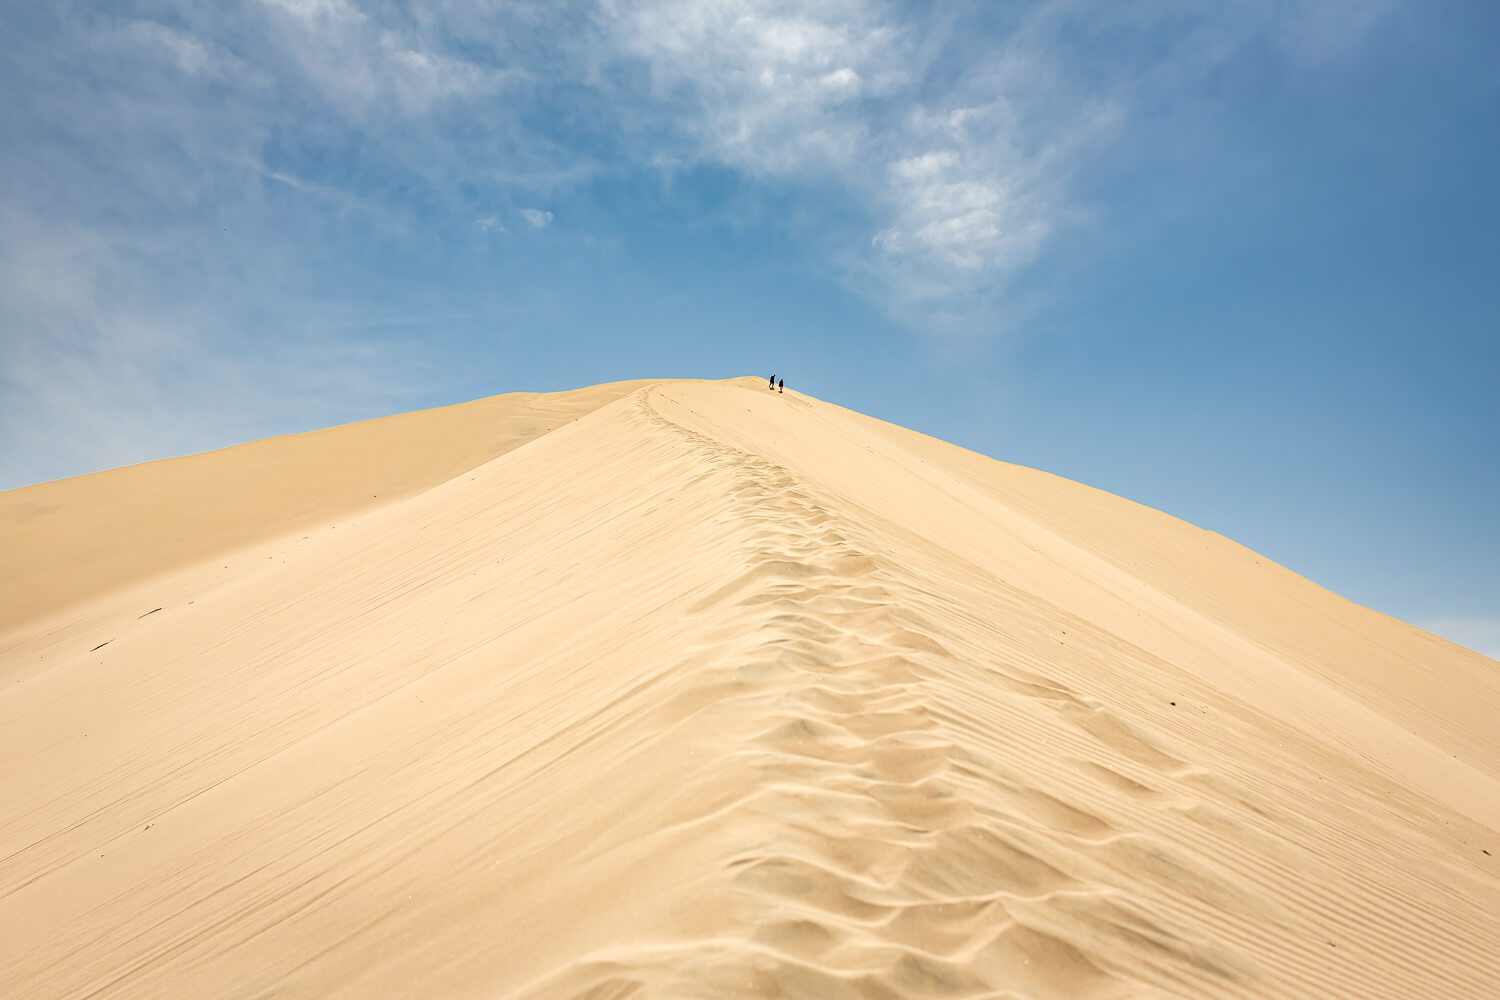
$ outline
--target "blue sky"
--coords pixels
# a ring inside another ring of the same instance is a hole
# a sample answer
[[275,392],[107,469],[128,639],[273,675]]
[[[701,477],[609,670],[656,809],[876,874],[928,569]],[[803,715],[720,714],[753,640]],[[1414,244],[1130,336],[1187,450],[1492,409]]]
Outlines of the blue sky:
[[29,4],[0,0],[0,84],[0,488],[497,392],[557,389],[628,377],[784,372],[789,385],[1001,458],[1056,471],[1218,530],[1357,600],[1500,656],[1500,427],[1496,364],[1500,359],[1500,6],[1481,2],[880,3],[873,0],[539,3],[278,0]]

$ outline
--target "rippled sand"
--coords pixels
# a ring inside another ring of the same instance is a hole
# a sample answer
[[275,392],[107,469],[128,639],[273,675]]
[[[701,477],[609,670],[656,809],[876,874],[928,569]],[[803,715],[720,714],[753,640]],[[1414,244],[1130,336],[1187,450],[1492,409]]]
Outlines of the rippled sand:
[[966,451],[794,393],[779,396],[750,380],[621,383],[567,394],[502,397],[0,494],[0,993],[10,996],[983,996],[1494,997],[1500,965],[1500,664],[1334,595],[1224,538],[1106,493]]

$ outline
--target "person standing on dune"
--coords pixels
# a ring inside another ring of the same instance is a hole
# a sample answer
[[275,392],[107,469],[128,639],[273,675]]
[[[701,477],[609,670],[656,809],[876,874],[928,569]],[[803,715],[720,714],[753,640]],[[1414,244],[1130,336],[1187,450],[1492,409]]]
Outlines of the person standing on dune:
[[779,379],[779,386],[778,393],[784,393],[784,378]]
[[774,372],[770,377],[769,381],[768,388],[769,389],[774,391],[776,386],[776,376]]

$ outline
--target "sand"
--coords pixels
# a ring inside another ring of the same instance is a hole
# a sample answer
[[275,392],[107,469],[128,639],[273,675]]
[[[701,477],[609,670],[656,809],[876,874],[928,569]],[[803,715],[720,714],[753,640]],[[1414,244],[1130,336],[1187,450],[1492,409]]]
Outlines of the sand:
[[46,614],[143,578],[305,527],[321,527],[365,509],[409,497],[482,464],[642,386],[643,382],[618,382],[558,394],[516,393],[251,443],[216,452],[134,466],[0,493],[0,568],[0,634],[20,623],[32,627]]
[[1231,541],[1104,492],[986,458],[811,398],[747,380],[625,383],[556,396],[502,397],[0,494],[0,994],[25,997],[390,996],[1495,997],[1500,974],[1500,664],[1340,598]]

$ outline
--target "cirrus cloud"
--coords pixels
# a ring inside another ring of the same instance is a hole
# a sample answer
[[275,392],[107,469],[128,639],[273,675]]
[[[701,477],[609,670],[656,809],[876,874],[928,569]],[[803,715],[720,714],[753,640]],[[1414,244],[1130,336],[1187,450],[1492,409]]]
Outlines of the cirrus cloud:
[[527,207],[518,209],[518,213],[530,227],[539,229],[547,227],[553,221],[553,213],[542,209]]

